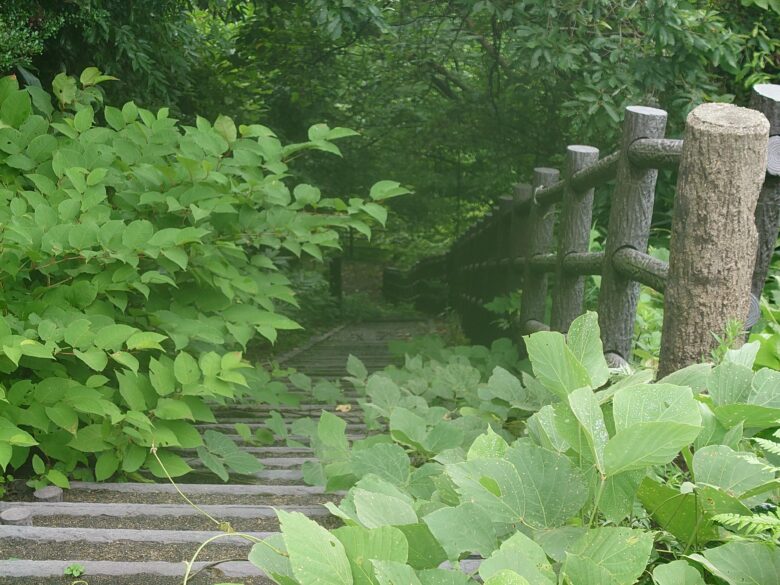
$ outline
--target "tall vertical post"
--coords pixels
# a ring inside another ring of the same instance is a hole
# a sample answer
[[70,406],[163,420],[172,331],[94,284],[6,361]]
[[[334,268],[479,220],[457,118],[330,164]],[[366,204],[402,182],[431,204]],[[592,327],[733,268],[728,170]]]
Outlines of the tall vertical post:
[[[550,206],[545,207],[538,205],[534,198],[528,217],[528,231],[523,278],[523,284],[520,315],[520,326],[521,334],[526,334],[538,329],[545,321],[546,300],[549,281],[545,272],[536,273],[529,262],[535,255],[551,253],[553,249],[553,237],[554,215]],[[559,180],[559,170],[551,168],[538,167],[534,169],[533,186],[533,192],[552,185]]]
[[510,225],[510,236],[505,256],[509,258],[510,262],[506,269],[506,288],[509,293],[517,291],[523,282],[523,272],[522,267],[517,265],[517,260],[525,255],[528,244],[528,214],[518,211],[518,207],[531,199],[532,193],[532,188],[530,184],[519,183],[514,186],[514,193],[507,203]]
[[770,123],[767,166],[767,173],[760,193],[755,215],[755,221],[758,232],[758,244],[751,288],[752,294],[760,298],[768,273],[780,226],[780,85],[762,84],[754,87],[750,106],[765,115]]
[[744,321],[747,315],[757,240],[754,213],[766,170],[769,124],[765,116],[757,111],[726,104],[704,104],[694,109],[687,117],[673,217],[669,273],[664,300],[664,315],[659,374],[663,376],[707,357],[716,343],[714,335],[722,335],[731,320]]
[[[584,277],[579,275],[569,275],[564,269],[564,260],[569,254],[588,251],[592,216],[593,196],[593,188],[577,193],[568,182],[564,195],[560,225],[556,282],[551,321],[551,328],[558,331],[566,332],[573,320],[583,312],[584,290]],[[572,145],[567,148],[565,175],[567,181],[575,173],[597,162],[599,155],[599,149],[590,146]]]
[[667,112],[654,108],[631,106],[626,109],[615,186],[612,196],[598,307],[599,322],[605,354],[610,365],[617,366],[629,360],[631,353],[636,311],[640,290],[640,284],[622,276],[612,266],[612,258],[619,249],[630,248],[643,252],[647,250],[658,170],[654,169],[642,169],[632,166],[628,157],[628,149],[635,140],[642,138],[663,138],[667,119]]

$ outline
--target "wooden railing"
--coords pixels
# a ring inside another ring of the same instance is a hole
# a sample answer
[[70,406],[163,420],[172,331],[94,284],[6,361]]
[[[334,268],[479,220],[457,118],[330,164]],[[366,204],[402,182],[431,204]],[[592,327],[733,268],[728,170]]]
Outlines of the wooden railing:
[[406,271],[391,267],[384,268],[382,285],[384,298],[393,303],[404,302],[413,304],[415,308],[421,311],[431,313],[437,313],[444,310],[448,306],[447,267],[447,256],[440,255],[426,258],[418,262],[410,269]]
[[[577,145],[568,147],[562,178],[555,168],[536,168],[532,185],[518,185],[513,196],[501,198],[496,206],[453,244],[445,261],[450,304],[460,315],[465,332],[474,340],[482,343],[501,334],[490,324],[495,318],[483,305],[495,297],[520,289],[523,293],[517,325],[520,335],[548,329],[566,332],[574,319],[583,312],[585,275],[601,274],[598,304],[599,321],[604,349],[610,363],[617,366],[630,359],[640,283],[664,293],[664,318],[660,373],[668,373],[708,355],[716,334],[721,334],[732,319],[748,322],[752,294],[760,297],[778,234],[780,191],[780,85],[759,85],[753,90],[752,110],[724,104],[705,104],[690,112],[683,140],[665,139],[666,112],[655,108],[627,107],[618,151],[600,158],[598,148]],[[679,169],[668,264],[647,254],[658,169]],[[614,179],[604,252],[589,252],[594,189]],[[404,282],[406,298],[419,296],[418,281],[429,265],[424,263],[396,282]],[[550,280],[553,285],[550,324],[546,324]]]

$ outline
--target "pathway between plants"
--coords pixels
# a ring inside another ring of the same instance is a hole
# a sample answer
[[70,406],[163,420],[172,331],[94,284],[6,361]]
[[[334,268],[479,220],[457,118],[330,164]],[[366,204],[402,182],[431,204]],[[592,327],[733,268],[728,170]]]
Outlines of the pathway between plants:
[[[185,503],[170,483],[72,483],[72,489],[45,488],[34,501],[0,502],[0,585],[86,584],[91,585],[182,585],[185,559],[189,560],[202,542],[219,533],[213,522]],[[243,448],[257,456],[266,467],[251,477],[232,478],[229,484],[221,483],[206,471],[198,476],[203,483],[185,477],[179,487],[190,499],[215,518],[232,523],[233,529],[263,537],[279,528],[272,506],[302,512],[326,526],[336,522],[321,504],[339,499],[337,495],[326,494],[320,488],[304,485],[300,465],[313,455],[308,448],[289,448],[282,439],[272,446]],[[347,325],[287,356],[283,363],[316,379],[332,379],[346,375],[345,366],[349,353],[359,357],[370,371],[380,370],[392,361],[387,342],[423,333],[426,329],[424,322],[400,321]],[[346,419],[349,431],[356,439],[366,433],[354,394],[347,391],[343,402],[350,405],[351,410],[315,403],[310,395],[290,387],[300,399],[298,406],[243,405],[217,410],[218,423],[226,433],[237,422],[248,423],[253,429],[263,426],[269,412],[278,409],[289,423],[300,417],[317,417],[324,408]],[[217,540],[204,549],[195,568],[201,572],[189,582],[193,585],[236,582],[252,585],[271,583],[245,560],[252,545],[237,536]],[[77,573],[83,568],[83,576],[66,576],[66,570]],[[234,559],[211,568],[208,564],[226,559]]]

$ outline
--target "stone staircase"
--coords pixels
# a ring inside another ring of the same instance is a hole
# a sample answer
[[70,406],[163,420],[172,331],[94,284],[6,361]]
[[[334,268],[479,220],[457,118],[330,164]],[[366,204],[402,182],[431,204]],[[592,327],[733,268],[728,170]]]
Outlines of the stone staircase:
[[[184,560],[189,560],[204,541],[220,532],[215,523],[186,503],[171,483],[108,483],[72,482],[70,490],[49,487],[38,491],[32,501],[0,502],[0,585],[182,585],[185,571]],[[321,504],[339,499],[339,494],[325,494],[321,488],[304,485],[300,465],[314,456],[308,447],[289,447],[282,440],[269,447],[242,446],[261,461],[266,468],[251,476],[231,476],[231,482],[226,485],[203,469],[179,479],[178,488],[210,516],[230,523],[237,530],[262,538],[279,529],[273,508],[298,511],[326,526],[339,525]],[[282,364],[307,374],[315,381],[346,376],[345,365],[350,353],[360,358],[370,372],[380,369],[392,362],[386,343],[425,332],[425,324],[413,321],[368,323],[344,326],[288,355]],[[246,423],[252,428],[262,427],[269,411],[278,410],[288,424],[301,417],[316,417],[326,409],[347,420],[349,434],[358,439],[366,434],[355,393],[346,392],[344,401],[353,407],[348,413],[336,410],[335,405],[316,404],[308,394],[291,388],[301,400],[297,406],[271,406],[264,404],[233,405],[215,410],[218,423],[201,425],[203,431],[210,428],[230,434],[236,422]],[[245,560],[252,544],[239,537],[221,538],[203,549],[190,584],[242,583],[246,585],[271,584],[258,569]],[[76,564],[83,566],[84,574],[78,578],[64,575],[67,567]]]

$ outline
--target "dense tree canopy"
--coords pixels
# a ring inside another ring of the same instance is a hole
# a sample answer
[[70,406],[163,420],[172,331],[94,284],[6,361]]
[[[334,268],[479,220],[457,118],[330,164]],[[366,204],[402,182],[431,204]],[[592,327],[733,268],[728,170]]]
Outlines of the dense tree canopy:
[[263,119],[288,140],[303,140],[308,127],[321,120],[358,129],[363,136],[348,149],[347,163],[312,159],[306,169],[321,183],[346,195],[364,189],[376,176],[391,176],[413,187],[422,196],[397,202],[396,209],[407,221],[425,226],[428,239],[458,231],[474,202],[489,201],[509,191],[513,182],[527,178],[532,166],[557,163],[566,143],[587,142],[609,150],[612,146],[623,107],[634,102],[660,106],[670,111],[670,134],[678,133],[687,110],[703,100],[744,101],[749,86],[773,78],[780,69],[780,41],[771,32],[780,29],[780,4],[767,0],[644,0],[639,2],[623,0],[455,0],[434,2],[415,0],[143,0],[130,5],[112,0],[14,1],[0,7],[0,20],[7,30],[0,40],[0,69],[15,69],[30,82],[50,80],[60,68],[75,72],[92,63],[120,79],[107,93],[151,105],[170,104],[179,116],[230,114],[240,119]]

